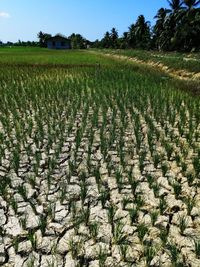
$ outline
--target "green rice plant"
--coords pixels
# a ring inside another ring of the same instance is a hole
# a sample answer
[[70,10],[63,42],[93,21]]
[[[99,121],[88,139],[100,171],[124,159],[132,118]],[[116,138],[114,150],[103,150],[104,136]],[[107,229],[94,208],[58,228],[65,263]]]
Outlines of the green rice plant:
[[135,195],[135,203],[137,207],[137,209],[139,209],[144,205],[144,201],[141,195],[139,193]]
[[160,213],[162,216],[167,208],[167,204],[165,199],[163,195],[160,197],[159,204]]
[[160,232],[159,236],[162,242],[163,246],[165,246],[167,242],[168,237],[168,233],[167,229],[163,228],[165,229],[161,229]]
[[152,189],[152,186],[154,182],[154,177],[153,176],[148,174],[147,176],[147,180],[149,184],[150,189]]
[[151,262],[155,256],[156,255],[156,251],[154,247],[147,245],[146,247],[145,245],[144,251],[144,255],[146,259],[146,264],[147,266],[151,266]]
[[80,216],[79,218],[80,222],[84,222],[87,227],[89,223],[90,211],[90,209],[89,204],[86,208],[81,211]]
[[124,229],[124,224],[122,222],[118,221],[115,224],[114,228],[113,237],[113,243],[117,245],[125,244],[126,242],[126,236],[123,229]]
[[198,239],[199,240],[194,240],[195,250],[196,257],[199,259],[200,257],[200,240]]
[[93,223],[89,223],[89,229],[91,237],[95,240],[95,243],[97,241],[98,231],[99,233],[99,228],[100,226],[98,222],[91,222]]
[[188,225],[188,220],[187,216],[183,215],[184,216],[178,216],[179,224],[180,231],[181,235],[184,235],[184,232]]
[[36,250],[37,245],[37,241],[35,233],[32,229],[30,230],[28,230],[28,232],[27,237],[30,242],[31,242],[33,250]]
[[154,226],[157,220],[159,213],[157,210],[155,210],[150,213],[150,214],[152,225]]
[[26,261],[26,266],[29,267],[34,267],[35,266],[36,258],[33,256],[31,256],[30,259],[28,259],[27,263]]
[[154,193],[154,195],[157,199],[159,197],[160,185],[158,183],[154,183],[152,186],[153,191]]
[[122,208],[125,209],[126,209],[126,205],[131,202],[130,198],[128,197],[123,197],[122,202]]
[[168,163],[163,163],[161,166],[162,171],[163,175],[164,177],[169,169],[168,165],[166,164]]
[[177,246],[177,245],[171,242],[172,243],[167,243],[167,245],[166,246],[169,252],[169,255],[171,259],[171,261],[174,265],[178,267],[178,265],[180,257],[180,250]]
[[93,174],[96,180],[97,185],[98,187],[99,192],[100,190],[101,184],[102,184],[100,171],[99,168],[95,168]]
[[100,246],[99,253],[98,252],[99,267],[105,267],[105,263],[107,258],[107,254],[106,250],[101,247],[103,246]]
[[134,225],[132,224],[137,223],[138,219],[138,208],[136,207],[137,208],[133,208],[129,210],[129,215],[131,220],[131,224]]
[[181,157],[179,153],[176,153],[174,157],[175,160],[178,166],[179,166],[181,161]]
[[67,194],[67,184],[63,182],[62,184],[61,182],[60,189],[60,200],[62,204],[66,198]]
[[39,221],[39,227],[42,233],[42,235],[44,235],[46,230],[47,222],[47,216],[46,216],[42,214],[41,216],[40,214]]
[[16,200],[12,195],[9,200],[9,202],[15,213],[17,213],[18,205],[17,201]]
[[187,166],[188,167],[186,163],[185,162],[181,162],[182,173],[183,172],[184,174],[187,170]]
[[106,202],[110,200],[110,192],[104,189],[102,191],[101,189],[100,196],[101,197],[99,197],[101,201],[103,209],[104,207],[105,209]]
[[187,207],[187,213],[190,217],[191,213],[192,210],[194,206],[195,208],[195,202],[196,204],[195,198],[189,197],[188,197],[184,199],[184,201]]
[[194,158],[193,161],[193,165],[195,172],[197,176],[200,174],[200,160],[198,156]]
[[32,176],[32,175],[28,177],[28,180],[32,187],[35,188],[36,184],[36,176]]
[[12,243],[13,246],[15,250],[15,253],[18,253],[19,243],[20,241],[18,236],[17,236],[13,238]]
[[129,183],[130,183],[133,195],[135,195],[136,190],[138,185],[139,185],[140,182],[139,181],[134,179],[135,178],[130,177],[132,178],[129,178]]
[[159,154],[155,154],[153,157],[153,163],[155,168],[157,168],[159,163],[160,163],[161,159],[160,155]]
[[128,248],[129,248],[127,244],[120,244],[119,248],[120,248],[121,261],[125,261],[124,262],[127,260],[127,256]]
[[80,184],[80,190],[81,188],[80,193],[80,197],[82,202],[82,206],[83,205],[87,196],[88,191],[87,184],[86,182],[81,181]]
[[74,238],[71,238],[68,243],[69,247],[69,252],[70,250],[73,259],[76,260],[78,257],[80,253],[83,248],[83,244],[82,240],[76,241],[75,242]]
[[108,222],[111,224],[112,228],[112,232],[114,232],[114,218],[117,208],[111,203],[108,208],[107,212],[108,218]]
[[27,201],[28,200],[27,195],[28,193],[26,187],[23,185],[19,185],[17,189],[18,193],[23,197],[24,201]]
[[121,170],[117,170],[117,173],[116,171],[115,176],[118,187],[119,192],[121,192],[121,191],[123,188],[123,177],[120,171]]
[[179,182],[175,181],[172,185],[172,186],[174,190],[175,197],[177,200],[180,196],[182,190],[182,186]]
[[49,218],[53,220],[55,217],[55,203],[49,203],[47,207],[47,214],[49,217]]
[[195,175],[193,173],[190,173],[186,174],[186,175],[189,186],[192,186],[194,182],[195,178]]
[[13,152],[12,164],[13,168],[17,175],[18,175],[19,165],[20,167],[20,148],[18,148],[20,147],[16,148]]
[[167,143],[165,143],[165,147],[167,155],[168,160],[170,160],[173,152],[173,146],[171,144]]
[[137,230],[138,236],[141,242],[143,242],[143,240],[145,236],[149,231],[148,227],[143,223],[139,224],[138,223]]

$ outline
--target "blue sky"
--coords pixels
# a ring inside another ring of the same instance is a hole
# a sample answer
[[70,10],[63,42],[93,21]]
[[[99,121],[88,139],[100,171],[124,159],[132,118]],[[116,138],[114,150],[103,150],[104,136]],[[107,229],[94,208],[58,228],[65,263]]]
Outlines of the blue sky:
[[105,32],[113,27],[116,27],[120,35],[133,23],[140,14],[144,14],[146,19],[153,23],[153,18],[160,7],[168,7],[167,0],[101,0],[0,0],[0,40],[4,41],[31,40],[37,40],[37,34],[40,30],[52,34],[61,33],[67,36],[74,32],[82,34],[86,38],[92,41],[98,38],[102,38]]

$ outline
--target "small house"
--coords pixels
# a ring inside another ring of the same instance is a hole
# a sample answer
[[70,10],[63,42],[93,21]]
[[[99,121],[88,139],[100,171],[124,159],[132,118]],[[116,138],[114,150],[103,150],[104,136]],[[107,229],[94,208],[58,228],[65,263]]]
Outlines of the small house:
[[47,48],[52,49],[71,49],[71,41],[68,39],[62,36],[56,35],[58,36],[51,37],[47,39]]

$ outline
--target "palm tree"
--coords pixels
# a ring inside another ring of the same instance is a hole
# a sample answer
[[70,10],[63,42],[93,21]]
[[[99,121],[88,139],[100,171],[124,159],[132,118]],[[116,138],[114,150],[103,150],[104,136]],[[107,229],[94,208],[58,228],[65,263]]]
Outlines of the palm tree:
[[128,44],[130,48],[134,48],[136,43],[135,32],[135,24],[131,24],[129,28],[128,34],[127,39],[128,37]]
[[170,0],[172,1],[168,0],[167,0],[171,9],[172,9],[172,12],[175,12],[181,9],[182,9],[182,7],[183,3],[182,0]]
[[148,21],[145,21],[145,17],[142,15],[140,15],[137,20],[135,26],[135,30],[136,46],[140,48],[149,48],[150,44],[150,26]]
[[197,7],[200,3],[200,1],[198,0],[184,0],[184,3],[189,10],[191,10],[193,8]]
[[156,23],[153,30],[154,36],[153,35],[154,43],[159,50],[161,50],[162,49],[164,44],[166,40],[165,31],[165,25],[168,13],[170,13],[170,9],[160,8],[157,13],[155,17],[153,18],[157,19]]
[[112,28],[110,35],[111,41],[111,45],[113,48],[117,48],[118,33],[116,29],[117,28]]

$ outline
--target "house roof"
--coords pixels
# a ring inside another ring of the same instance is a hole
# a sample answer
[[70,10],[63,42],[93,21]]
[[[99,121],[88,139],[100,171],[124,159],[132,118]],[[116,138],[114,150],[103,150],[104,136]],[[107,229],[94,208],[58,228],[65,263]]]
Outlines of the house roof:
[[71,41],[67,38],[62,36],[57,35],[52,37],[51,37],[46,40],[49,41],[53,41],[57,40],[62,41],[66,41],[70,42]]

